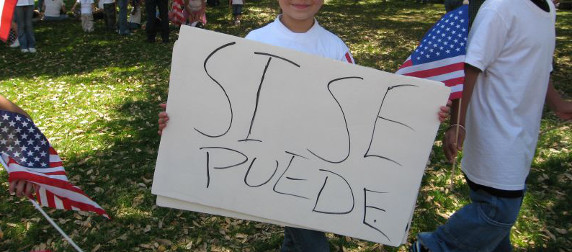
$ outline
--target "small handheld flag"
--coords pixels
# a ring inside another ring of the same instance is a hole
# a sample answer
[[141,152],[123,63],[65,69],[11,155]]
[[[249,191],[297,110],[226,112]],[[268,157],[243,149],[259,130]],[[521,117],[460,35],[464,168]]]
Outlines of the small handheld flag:
[[5,41],[7,41],[11,25],[13,15],[15,6],[16,6],[17,0],[0,0],[0,40],[7,42]]
[[29,118],[21,114],[2,110],[0,110],[0,149],[1,161],[8,173],[9,177],[9,181],[20,180],[25,180],[33,183],[37,185],[36,194],[37,200],[40,205],[58,209],[88,211],[94,212],[107,218],[110,218],[105,211],[97,203],[92,200],[79,188],[71,184],[68,180],[62,162],[54,148],[51,146],[46,138]]
[[169,20],[174,24],[178,26],[185,23],[185,17],[183,12],[184,8],[184,4],[182,0],[174,0],[172,3],[172,7],[168,15],[169,16]]
[[450,100],[461,98],[464,79],[464,63],[468,33],[468,6],[464,5],[456,9],[447,13],[428,31],[421,41],[419,45],[397,71],[396,74],[410,76],[443,82],[446,86],[451,87],[451,91]]

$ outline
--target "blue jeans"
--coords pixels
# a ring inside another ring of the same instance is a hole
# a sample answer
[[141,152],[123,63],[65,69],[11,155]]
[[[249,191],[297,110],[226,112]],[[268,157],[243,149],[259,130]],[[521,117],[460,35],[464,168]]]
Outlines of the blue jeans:
[[124,35],[126,35],[130,33],[127,23],[127,14],[128,0],[117,0],[117,4],[119,8],[118,20],[119,26],[119,34]]
[[471,188],[470,197],[472,202],[454,213],[444,225],[438,227],[436,231],[429,233],[422,233],[418,234],[418,240],[427,248],[432,252],[489,251],[511,251],[512,247],[510,241],[510,231],[517,219],[520,209],[522,203],[523,197],[512,198],[498,197],[490,194],[482,190],[474,191]]
[[28,5],[26,6],[16,6],[15,10],[16,20],[18,32],[18,39],[20,44],[20,48],[22,49],[35,48],[36,43],[32,24],[32,20],[34,7],[33,5]]
[[281,252],[329,252],[330,250],[328,241],[323,232],[290,227],[284,227],[284,233],[285,237],[282,245]]

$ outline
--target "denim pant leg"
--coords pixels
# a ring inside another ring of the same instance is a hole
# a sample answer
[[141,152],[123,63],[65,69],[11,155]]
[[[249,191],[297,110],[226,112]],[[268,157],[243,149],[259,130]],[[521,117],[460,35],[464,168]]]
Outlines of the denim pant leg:
[[119,34],[123,35],[131,33],[129,32],[127,25],[127,14],[128,0],[117,0],[117,2],[119,9],[118,19],[119,27]]
[[284,227],[284,233],[285,237],[282,245],[281,252],[330,252],[329,243],[324,233],[319,231],[309,230],[297,228],[289,227]]
[[34,7],[32,4],[27,6],[16,6],[15,10],[16,18],[16,22],[18,26],[18,39],[20,44],[20,48],[25,49],[31,48],[35,48],[35,40],[32,23],[32,18]]
[[103,5],[104,9],[105,23],[108,30],[113,31],[116,29],[116,10],[115,3],[107,3]]
[[157,32],[155,27],[155,23],[157,6],[157,1],[155,0],[145,0],[145,7],[147,19],[146,28],[147,38],[148,42],[155,41],[155,37]]
[[168,42],[169,40],[169,29],[168,8],[168,0],[157,0],[156,3],[157,3],[157,7],[159,11],[159,17],[161,20],[161,24],[160,22],[161,28],[161,33],[162,41],[164,42]]
[[507,198],[494,196],[482,190],[475,191],[471,190],[470,195],[472,202],[453,214],[445,224],[437,228],[437,230],[431,233],[419,233],[418,238],[422,244],[433,252],[488,251],[511,251],[512,247],[510,243],[510,231],[518,216],[523,198]]

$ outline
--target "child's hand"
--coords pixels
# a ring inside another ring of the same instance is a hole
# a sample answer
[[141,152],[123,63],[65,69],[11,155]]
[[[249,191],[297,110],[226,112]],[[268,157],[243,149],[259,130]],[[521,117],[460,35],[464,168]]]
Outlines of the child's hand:
[[15,195],[19,197],[24,196],[28,196],[26,197],[32,198],[35,192],[36,186],[34,183],[26,181],[27,180],[15,180],[9,183],[9,191],[11,195]]
[[[457,157],[458,150],[461,152],[465,136],[465,128],[461,126],[453,125],[446,130],[444,137],[443,144],[444,153],[447,159],[452,164]],[[458,131],[457,129],[458,126]],[[457,135],[458,132],[458,137]]]
[[[167,122],[170,120],[166,111],[163,111],[158,114],[159,117],[158,122],[159,126],[158,134],[161,135],[163,130],[167,125]],[[160,104],[159,106],[165,110],[166,110],[166,104]]]
[[441,105],[440,110],[438,113],[439,121],[442,123],[449,117],[450,113],[450,107],[452,103],[451,99],[450,101],[449,99],[446,106],[442,106]]

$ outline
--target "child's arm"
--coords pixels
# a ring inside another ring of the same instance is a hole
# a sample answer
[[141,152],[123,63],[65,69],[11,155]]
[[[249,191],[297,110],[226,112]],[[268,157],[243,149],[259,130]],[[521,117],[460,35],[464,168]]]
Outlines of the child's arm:
[[18,113],[24,115],[29,118],[31,117],[22,109],[16,105],[6,98],[4,96],[0,95],[0,110],[3,110]]
[[572,101],[562,99],[561,95],[557,92],[552,83],[552,79],[550,79],[549,82],[546,97],[546,102],[549,107],[553,110],[558,117],[564,120],[572,120]]
[[78,3],[77,0],[72,7],[71,10],[71,12],[75,12],[75,9]]
[[453,101],[450,122],[451,127],[446,130],[443,142],[443,148],[447,159],[452,163],[457,156],[457,152],[461,150],[466,132],[464,127],[465,123],[465,116],[477,78],[481,71],[480,69],[468,64],[465,64],[465,80],[463,86],[463,92],[460,107],[459,104],[459,99]]

